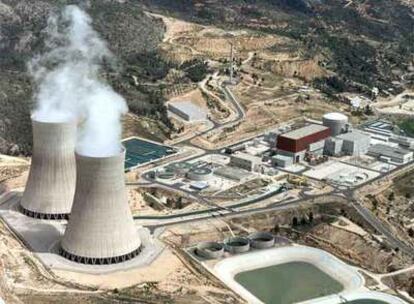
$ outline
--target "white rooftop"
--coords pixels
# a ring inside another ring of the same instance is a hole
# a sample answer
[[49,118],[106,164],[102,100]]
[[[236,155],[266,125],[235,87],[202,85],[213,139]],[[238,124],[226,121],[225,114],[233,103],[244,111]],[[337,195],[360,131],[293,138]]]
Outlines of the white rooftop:
[[337,112],[331,112],[333,113],[328,113],[323,116],[324,119],[331,120],[348,120],[348,117],[345,115],[341,113]]
[[206,111],[200,107],[194,104],[190,101],[179,101],[177,102],[169,102],[168,105],[175,108],[184,113],[190,116],[192,120],[202,120],[206,119]]
[[329,129],[328,127],[321,125],[315,124],[311,124],[301,128],[288,132],[282,135],[282,137],[293,139],[298,139]]

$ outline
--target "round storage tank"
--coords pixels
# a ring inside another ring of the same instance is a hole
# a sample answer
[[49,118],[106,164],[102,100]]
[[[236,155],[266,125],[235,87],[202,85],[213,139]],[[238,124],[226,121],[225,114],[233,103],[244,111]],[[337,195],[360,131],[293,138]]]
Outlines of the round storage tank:
[[338,113],[334,112],[335,113],[328,113],[323,116],[323,125],[330,128],[332,136],[336,136],[342,133],[345,129],[348,122],[348,117],[342,113]]
[[188,178],[195,181],[203,181],[207,180],[211,177],[213,173],[211,169],[209,168],[193,168],[189,170],[187,174],[187,178]]
[[224,253],[224,248],[223,244],[215,242],[203,242],[198,244],[196,249],[195,250],[195,254],[203,258],[210,259],[216,259],[222,257]]
[[169,180],[174,179],[176,176],[173,172],[169,171],[163,171],[165,172],[161,172],[157,173],[157,177],[160,179]]
[[233,254],[243,253],[246,252],[250,250],[250,244],[249,239],[242,237],[232,237],[225,240],[225,250]]
[[250,243],[251,247],[258,249],[263,249],[270,248],[274,246],[274,237],[271,233],[265,232],[258,232],[250,235],[249,234]]

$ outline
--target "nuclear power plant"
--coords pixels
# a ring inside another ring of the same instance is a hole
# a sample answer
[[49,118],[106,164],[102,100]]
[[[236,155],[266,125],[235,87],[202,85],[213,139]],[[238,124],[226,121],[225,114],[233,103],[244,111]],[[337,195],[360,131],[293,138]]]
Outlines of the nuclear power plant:
[[125,150],[118,155],[107,157],[93,157],[76,154],[76,163],[77,173],[76,188],[72,210],[68,224],[61,243],[60,254],[70,260],[85,264],[111,264],[126,261],[138,255],[141,249],[141,242],[129,208],[124,179],[124,168]]
[[76,168],[74,153],[76,138],[76,122],[45,122],[39,121],[32,117],[33,135],[33,153],[31,167],[28,180],[27,185],[20,203],[20,208],[23,213],[28,216],[41,219],[67,219],[71,209],[75,190]]

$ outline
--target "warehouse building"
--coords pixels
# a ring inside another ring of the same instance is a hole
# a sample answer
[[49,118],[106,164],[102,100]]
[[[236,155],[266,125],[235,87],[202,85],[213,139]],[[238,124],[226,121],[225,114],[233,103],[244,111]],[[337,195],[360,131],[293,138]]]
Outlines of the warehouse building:
[[189,101],[184,101],[180,102],[168,103],[167,106],[168,111],[176,115],[182,119],[188,122],[191,122],[202,121],[207,119],[207,115],[205,111],[201,108],[197,106]]
[[383,144],[377,144],[375,145],[374,145],[369,148],[368,155],[370,155],[378,158],[383,161],[400,164],[405,164],[413,160],[413,152],[411,151],[400,148],[398,148]]
[[281,135],[278,137],[277,144],[278,154],[292,157],[295,163],[303,160],[306,152],[308,151],[312,152],[316,154],[322,154],[324,146],[325,139],[329,137],[331,133],[330,128],[325,126],[315,124],[311,124],[306,126],[289,132]]
[[392,142],[396,143],[400,146],[407,149],[414,149],[414,139],[409,137],[393,135],[393,136],[390,137],[389,141]]
[[261,164],[262,162],[261,158],[256,156],[251,155],[246,153],[239,152],[232,155],[230,161],[229,165],[235,167],[246,170],[252,172],[257,170]]

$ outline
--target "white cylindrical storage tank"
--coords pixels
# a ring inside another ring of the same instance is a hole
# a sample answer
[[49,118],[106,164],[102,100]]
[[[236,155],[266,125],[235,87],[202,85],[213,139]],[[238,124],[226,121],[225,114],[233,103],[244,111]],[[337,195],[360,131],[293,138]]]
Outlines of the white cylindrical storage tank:
[[334,112],[335,113],[328,113],[323,116],[323,125],[330,128],[332,136],[336,136],[340,134],[345,130],[346,126],[348,123],[348,117],[342,113],[338,113]]
[[62,219],[67,218],[71,210],[75,189],[76,175],[75,154],[74,156],[76,137],[76,124],[74,121],[70,122],[45,122],[39,121],[32,117],[33,137],[33,152],[29,176],[23,196],[20,203],[20,209],[25,215],[42,219]]
[[75,196],[71,213],[67,227],[61,242],[61,255],[73,261],[86,264],[110,264],[122,262],[132,258],[139,254],[141,247],[140,237],[134,223],[128,203],[124,179],[124,166],[125,150],[118,155],[107,157],[93,157],[76,154],[77,176]]

